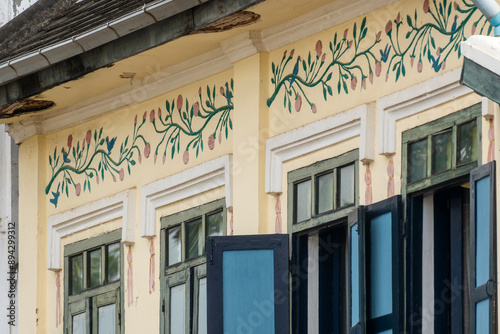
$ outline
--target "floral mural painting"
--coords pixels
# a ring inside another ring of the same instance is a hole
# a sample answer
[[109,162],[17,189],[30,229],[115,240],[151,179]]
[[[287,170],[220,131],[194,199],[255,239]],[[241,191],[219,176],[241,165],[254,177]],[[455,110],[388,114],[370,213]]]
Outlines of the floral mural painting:
[[271,83],[274,88],[271,96],[266,103],[270,107],[283,90],[283,105],[289,112],[301,110],[304,103],[308,105],[312,113],[317,113],[317,104],[310,99],[312,89],[321,89],[325,102],[329,96],[347,94],[351,91],[361,91],[367,89],[367,83],[373,84],[374,76],[378,77],[385,71],[385,81],[394,80],[395,83],[409,72],[408,66],[420,73],[429,65],[436,72],[445,69],[447,60],[451,55],[461,56],[459,44],[465,39],[467,34],[483,33],[490,34],[492,28],[472,3],[466,0],[455,2],[444,0],[437,1],[424,0],[423,6],[404,18],[400,12],[395,18],[388,21],[382,31],[369,31],[366,17],[360,22],[355,22],[351,29],[345,29],[342,35],[336,32],[328,45],[329,50],[325,52],[321,39],[316,42],[315,49],[306,56],[296,55],[295,49],[285,52],[279,62],[273,62]]
[[182,160],[186,165],[189,161],[189,152],[194,150],[196,158],[204,147],[204,140],[210,150],[214,149],[217,139],[220,145],[223,137],[228,138],[229,131],[232,130],[231,112],[233,108],[233,80],[220,87],[218,95],[215,86],[211,89],[207,86],[205,100],[201,87],[198,92],[198,100],[190,105],[188,99],[179,95],[176,100],[166,101],[166,112],[162,115],[161,109],[149,111],[149,120],[153,125],[154,130],[148,131],[147,122],[148,112],[144,112],[140,121],[136,115],[134,120],[132,134],[121,141],[115,136],[103,134],[103,128],[87,131],[82,141],[77,141],[75,146],[73,135],[69,135],[65,144],[61,149],[55,148],[53,153],[48,157],[51,174],[50,180],[45,189],[45,193],[51,196],[49,200],[56,208],[62,194],[68,197],[73,193],[77,196],[86,191],[91,192],[93,184],[98,185],[107,177],[111,177],[115,181],[123,181],[127,173],[131,174],[132,168],[137,162],[141,163],[143,156],[147,159],[155,146],[154,159],[155,164],[160,152],[164,164],[168,155],[172,159],[183,150]]
[[[184,137],[188,140],[187,144],[183,145],[183,161],[186,165],[189,161],[189,150],[195,151],[196,157],[198,157],[199,152],[204,150],[204,138],[210,150],[214,149],[216,139],[218,139],[220,145],[223,135],[227,139],[229,131],[233,129],[230,114],[233,109],[233,79],[230,83],[226,82],[224,86],[219,88],[220,96],[225,97],[225,103],[219,106],[216,105],[216,89],[214,85],[212,91],[208,85],[206,89],[207,97],[204,104],[202,100],[202,88],[200,87],[198,93],[199,100],[190,105],[188,100],[179,95],[176,100],[166,101],[166,113],[163,117],[159,108],[157,116],[153,110],[150,115],[150,119],[154,126],[156,133],[163,135],[155,150],[155,163],[160,152],[162,155],[162,160],[164,164],[168,153],[173,160],[175,154],[180,154],[181,138]],[[215,129],[207,134],[207,127],[212,121],[216,123]]]

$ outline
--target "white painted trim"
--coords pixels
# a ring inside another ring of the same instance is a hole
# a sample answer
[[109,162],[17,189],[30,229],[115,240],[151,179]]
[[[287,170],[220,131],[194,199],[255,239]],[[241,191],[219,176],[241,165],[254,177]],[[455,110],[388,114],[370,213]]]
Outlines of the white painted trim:
[[374,157],[375,117],[375,103],[369,103],[357,107],[344,112],[287,132],[268,139],[266,143],[266,172],[265,189],[266,193],[271,194],[282,193],[282,166],[284,162],[335,144],[348,139],[360,136],[360,148],[359,157],[361,161],[366,162],[372,161]]
[[47,269],[55,271],[61,270],[62,266],[61,241],[63,237],[104,223],[117,218],[122,218],[123,222],[122,229],[122,242],[128,244],[134,243],[135,239],[136,211],[136,189],[130,189],[91,203],[79,207],[74,209],[50,216],[48,220]]
[[381,98],[378,101],[378,153],[385,155],[396,153],[396,121],[406,118],[431,108],[458,98],[472,92],[470,88],[461,85],[459,82],[462,68],[458,68],[427,80],[421,83]]
[[495,109],[497,108],[498,104],[495,102],[491,100],[486,97],[482,97],[482,115],[485,119],[489,120],[494,118]]
[[472,61],[498,75],[500,75],[500,39],[497,37],[475,35],[470,37],[465,41],[460,43],[461,51],[464,56]]
[[142,187],[141,192],[141,236],[148,238],[156,236],[156,213],[157,209],[164,206],[221,186],[225,186],[226,206],[228,210],[232,210],[232,155],[225,155],[157,181],[151,183]]

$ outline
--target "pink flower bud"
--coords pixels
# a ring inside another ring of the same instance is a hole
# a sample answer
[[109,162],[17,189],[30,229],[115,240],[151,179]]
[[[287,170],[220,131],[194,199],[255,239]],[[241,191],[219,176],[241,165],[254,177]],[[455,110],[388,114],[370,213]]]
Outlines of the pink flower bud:
[[150,122],[153,123],[155,119],[155,111],[153,110],[151,110],[150,115]]
[[429,11],[429,0],[425,0],[423,6],[423,10],[425,14],[426,12],[426,15]]
[[446,62],[444,60],[442,63],[442,68],[440,69],[444,70],[446,66]]
[[385,81],[387,82],[389,78],[389,74],[387,71]]
[[389,34],[391,32],[392,28],[392,22],[393,21],[389,20],[386,25],[385,30],[386,34]]
[[326,58],[326,53],[323,53],[321,60],[322,63],[324,63]]
[[76,184],[75,188],[75,192],[76,196],[79,196],[81,192],[81,184],[79,183],[77,184]]
[[69,135],[68,137],[67,144],[68,148],[71,148],[72,146],[72,141],[73,139],[72,135]]
[[222,87],[220,87],[220,94],[223,95],[224,95],[224,88]]
[[396,19],[396,23],[399,24],[401,21],[401,16],[399,11]]
[[373,72],[370,72],[368,77],[371,85],[372,83],[373,85],[373,75],[374,77]]
[[295,101],[295,109],[298,113],[300,111],[302,103],[302,99],[300,95],[298,95]]
[[137,124],[137,115],[136,115],[134,120],[134,124]]
[[382,31],[379,31],[376,36],[376,40],[378,43],[381,39],[381,37]]
[[349,28],[348,30],[347,28],[344,32],[343,37],[345,40],[347,37]]
[[148,158],[150,154],[150,148],[151,150],[150,143],[146,143],[144,150],[144,154],[145,158]]
[[145,111],[143,117],[143,123],[146,119],[147,113],[147,111]]
[[154,164],[156,164],[157,160],[157,156],[158,158],[157,154],[154,154]]
[[213,150],[215,143],[214,136],[212,135],[211,134],[208,138],[208,145],[210,150]]
[[87,145],[89,145],[91,141],[91,134],[92,134],[91,130],[88,130],[86,134],[86,139]]
[[312,107],[312,113],[315,113],[313,114],[317,113],[317,108],[315,104],[313,104]]
[[[296,49],[292,49],[290,53],[289,58],[293,58],[295,50]],[[286,56],[286,52],[285,50],[285,54]]]
[[219,133],[218,138],[219,144],[221,144],[222,138],[222,130],[220,130]]
[[162,158],[162,164],[165,164],[166,158],[166,154],[164,154]]
[[421,73],[423,69],[423,65],[422,61],[419,61],[417,65],[417,69],[418,73]]
[[322,44],[321,40],[318,40],[316,44],[315,50],[316,50],[317,57],[320,57],[322,53]]
[[158,108],[158,116],[161,120],[161,108]]
[[99,176],[100,175],[96,174],[96,183],[99,184]]
[[124,179],[125,173],[123,168],[122,168],[119,173],[119,177],[120,181],[123,181]]
[[179,94],[177,98],[177,106],[178,110],[181,110],[182,108],[183,103],[183,99],[182,95]]
[[362,81],[362,88],[366,90],[366,78],[363,78]]
[[414,58],[414,56],[410,56],[410,63],[412,69],[414,65],[415,56]]
[[201,97],[202,93],[202,89],[203,88],[199,87],[198,93]]
[[354,90],[356,89],[357,84],[357,80],[356,76],[353,76],[351,80],[351,89]]
[[183,154],[183,160],[184,164],[187,164],[189,161],[189,152],[186,150]]
[[193,106],[193,114],[195,117],[198,116],[199,108],[200,107],[198,102],[196,102]]

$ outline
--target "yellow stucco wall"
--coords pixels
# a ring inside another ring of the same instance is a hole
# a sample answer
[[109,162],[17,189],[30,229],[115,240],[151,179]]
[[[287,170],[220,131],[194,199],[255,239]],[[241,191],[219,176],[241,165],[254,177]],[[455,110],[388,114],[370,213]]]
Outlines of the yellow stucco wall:
[[[340,113],[412,86],[461,66],[463,60],[453,51],[442,67],[436,72],[427,60],[419,66],[419,59],[412,60],[407,53],[403,59],[406,75],[397,77],[386,62],[380,62],[381,53],[387,45],[391,46],[390,57],[397,48],[403,50],[411,43],[402,39],[410,30],[407,23],[407,14],[419,27],[430,21],[419,3],[403,0],[366,16],[366,36],[358,45],[355,41],[346,51],[343,61],[347,94],[342,84],[338,94],[338,65],[332,65],[325,75],[332,73],[330,85],[333,92],[325,100],[321,83],[294,87],[290,93],[290,111],[283,103],[286,90],[291,90],[290,80],[298,81],[319,78],[333,59],[328,47],[337,33],[337,41],[346,47],[353,40],[354,24],[359,37],[364,16],[269,52],[258,53],[236,62],[233,68],[169,92],[148,101],[131,105],[84,124],[77,124],[49,135],[33,137],[21,144],[20,151],[20,293],[19,297],[20,333],[63,333],[63,327],[55,322],[56,273],[47,270],[47,217],[62,213],[131,188],[137,188],[135,243],[132,247],[134,262],[134,304],[125,306],[125,323],[128,333],[157,333],[159,326],[160,285],[159,260],[156,261],[156,291],[150,295],[148,288],[149,252],[150,240],[141,237],[141,187],[229,153],[233,158],[233,206],[235,234],[257,234],[274,233],[276,196],[265,193],[266,139]],[[396,122],[395,194],[401,193],[401,132],[479,102],[481,98],[472,93]],[[282,176],[283,190],[281,198],[284,234],[288,215],[286,184],[288,172],[357,148],[361,145],[359,138],[353,138],[290,160],[284,164]],[[156,232],[160,229],[159,218],[226,196],[223,186],[194,197],[159,208],[156,213]],[[372,175],[373,203],[387,198],[387,167],[390,157],[376,154],[370,165]],[[210,112],[197,111],[206,118],[193,116],[191,123],[181,117],[184,111],[191,112],[196,104],[195,110],[205,108],[217,113],[202,132],[203,150],[196,155],[196,148],[185,149],[190,139],[184,132],[196,131],[209,119]],[[165,122],[167,111],[166,100],[178,124],[183,124],[178,151],[171,157],[172,143],[159,132],[167,127],[159,121],[159,109]],[[122,219],[117,219],[63,238],[61,253],[67,244],[122,227]],[[120,160],[120,148],[128,136],[126,150],[135,145],[129,176],[127,160],[115,167],[107,163],[114,171],[105,170],[104,180],[98,165],[105,163],[107,155],[115,161]],[[318,67],[325,53],[325,61],[317,75],[307,76],[298,57],[308,65],[309,52]],[[364,178],[366,167],[359,163],[359,204],[366,204]],[[222,108],[230,106],[231,121],[215,131]],[[275,92],[277,79],[292,75],[295,63],[300,70],[281,84],[274,101],[267,101]],[[483,162],[486,162],[488,123],[483,120]],[[446,45],[450,35],[434,33],[435,45]],[[387,32],[388,21],[392,24],[391,36],[398,34],[402,40],[401,45],[392,43]],[[465,36],[471,33],[473,23],[479,17],[476,12],[464,27]],[[66,153],[72,168],[58,172]],[[373,43],[372,56],[355,56],[356,52],[366,51]],[[93,161],[96,138],[103,141]],[[377,125],[372,142],[377,149],[379,129]],[[156,254],[160,253],[159,237],[155,240]],[[499,128],[497,110],[495,116],[495,129]],[[63,184],[64,175],[72,181]],[[440,57],[433,48],[433,58]],[[51,200],[55,201],[58,191],[57,208]],[[280,76],[275,75],[278,66],[281,72]],[[116,138],[112,149],[109,143]],[[452,7],[454,15],[461,15]],[[378,76],[377,66],[382,68]],[[448,50],[437,52],[442,55]],[[87,179],[92,190],[85,183]]]

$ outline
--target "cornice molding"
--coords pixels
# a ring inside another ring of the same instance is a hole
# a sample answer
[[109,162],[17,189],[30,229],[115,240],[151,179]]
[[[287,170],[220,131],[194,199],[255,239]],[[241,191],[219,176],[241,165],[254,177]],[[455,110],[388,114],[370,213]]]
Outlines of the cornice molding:
[[225,186],[225,192],[226,208],[232,211],[232,155],[226,155],[215,159],[146,185],[141,188],[141,237],[150,238],[156,236],[156,215],[157,209],[167,205],[222,186]]
[[136,210],[136,189],[130,189],[105,198],[58,214],[53,215],[48,218],[47,255],[47,269],[57,271],[61,270],[62,266],[61,239],[66,236],[73,234],[110,221],[118,218],[122,218],[122,242],[126,244],[133,244],[135,240]]
[[331,146],[351,138],[360,136],[360,146],[359,159],[363,162],[368,162],[373,161],[374,157],[375,121],[375,103],[368,103],[327,118],[287,132],[268,139],[266,142],[266,168],[265,191],[269,194],[278,194],[283,192],[282,183],[283,163],[306,154]]

